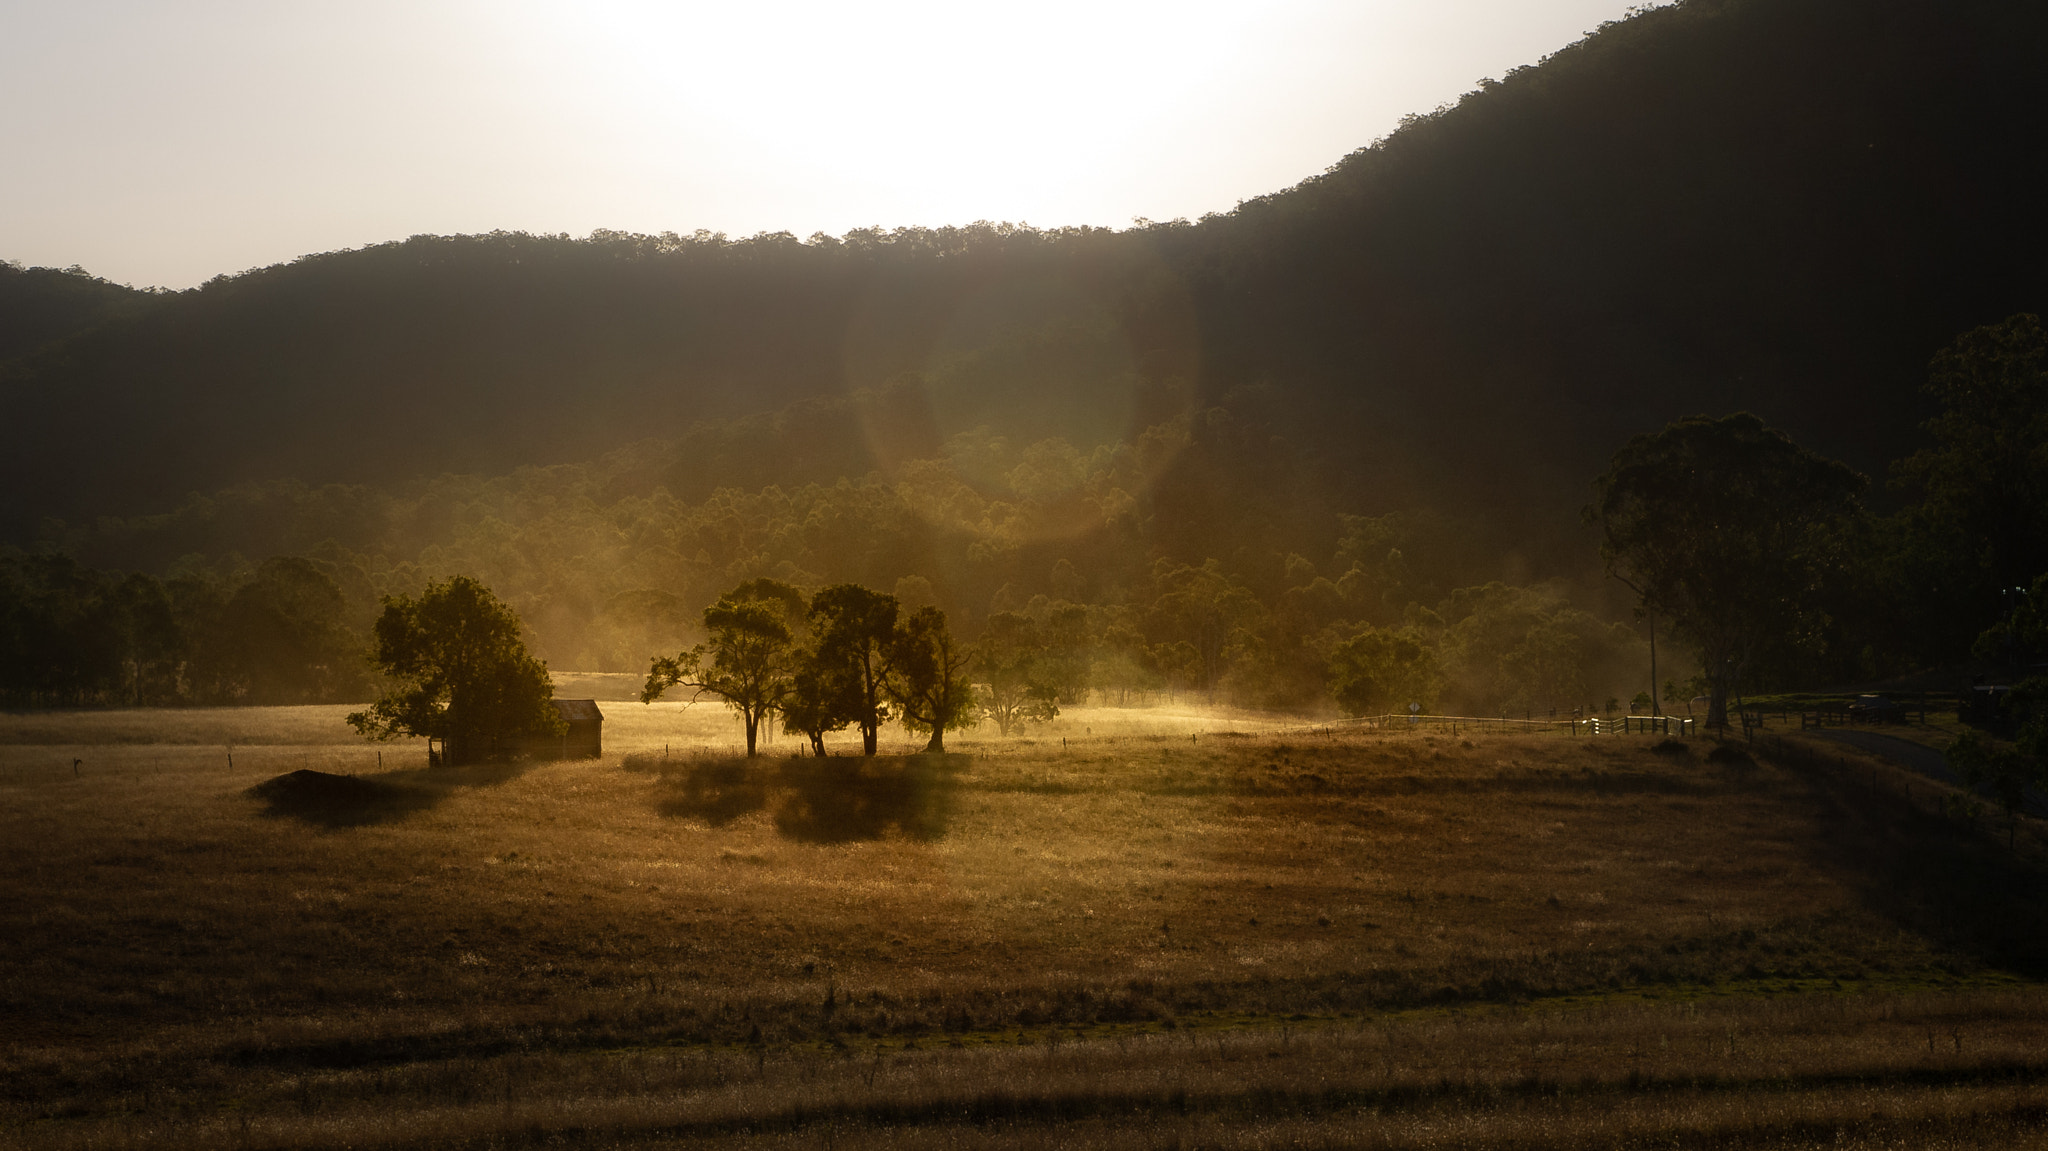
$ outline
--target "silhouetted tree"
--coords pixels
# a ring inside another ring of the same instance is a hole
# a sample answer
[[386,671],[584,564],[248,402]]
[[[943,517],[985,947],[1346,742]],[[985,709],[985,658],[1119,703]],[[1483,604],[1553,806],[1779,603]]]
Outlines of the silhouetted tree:
[[1596,498],[1584,516],[1603,531],[1602,555],[1610,573],[1636,592],[1643,606],[1693,641],[1709,686],[1709,726],[1725,725],[1729,688],[1765,646],[1810,634],[1823,611],[1814,594],[1826,570],[1841,562],[1841,528],[1860,511],[1863,476],[1798,446],[1750,413],[1721,418],[1689,417],[1652,434],[1634,436],[1595,484]]
[[1956,648],[2004,606],[2011,593],[2048,569],[2048,334],[2036,316],[2024,314],[1964,333],[1932,359],[1926,390],[1941,403],[1941,411],[1924,425],[1937,442],[1895,465],[1900,483],[1919,492],[1920,501],[1905,513],[1904,561],[1912,570],[1901,606],[1915,614],[1937,613]]
[[797,647],[790,621],[802,619],[808,607],[801,593],[787,584],[765,578],[743,582],[704,610],[703,617],[709,640],[673,657],[654,658],[640,698],[650,704],[670,687],[681,685],[719,696],[741,715],[744,724],[747,756],[756,755],[758,726],[782,706],[791,691],[797,668]]
[[943,612],[934,606],[921,607],[901,623],[891,640],[890,694],[907,728],[931,734],[925,751],[943,754],[945,730],[972,725],[975,715],[975,693],[967,671],[971,662],[967,651],[953,640]]
[[820,590],[812,599],[809,616],[816,640],[814,665],[821,673],[816,680],[825,714],[861,730],[864,755],[876,755],[879,727],[890,718],[888,689],[892,668],[891,659],[898,607],[896,597],[854,584],[839,584]]
[[1035,620],[1018,612],[997,612],[990,616],[975,649],[975,671],[983,688],[980,698],[983,708],[1005,737],[1028,720],[1050,720],[1058,715],[1057,688],[1047,682],[1041,673],[1045,650]]
[[[1979,731],[1967,730],[1946,746],[1944,753],[1947,763],[1969,786],[1989,790],[2007,813],[2010,847],[2015,840],[2017,816],[2024,806],[2028,790],[2042,786],[2048,779],[2041,753],[2038,720],[2023,741],[2031,747],[1999,745]],[[2016,687],[2006,704],[2029,717],[2048,700],[2048,679],[2036,678]]]
[[346,721],[371,739],[384,740],[410,735],[442,741],[448,764],[462,764],[504,753],[507,741],[525,735],[560,735],[567,727],[550,703],[552,688],[546,665],[526,652],[517,615],[474,578],[458,575],[443,583],[431,584],[417,597],[387,597],[375,627],[374,663],[398,683],[366,711],[349,714]]
[[841,669],[826,666],[817,661],[815,650],[807,649],[800,652],[790,689],[781,706],[782,725],[785,732],[800,734],[806,738],[815,756],[823,757],[827,754],[823,742],[824,735],[847,727],[851,710],[846,701],[850,679]]
[[[2012,821],[2024,805],[2028,789],[2048,785],[2048,676],[2034,675],[2020,681],[2006,696],[2000,705],[2015,728],[2012,746],[2002,746],[1982,733],[1969,730],[1947,746],[1946,755],[1951,766],[1971,785],[1991,789]],[[1977,645],[1979,655],[2006,655],[2015,650],[2032,654],[2048,649],[2048,573],[2038,577],[2002,622],[1980,635]],[[2009,821],[2009,844],[2013,840]]]

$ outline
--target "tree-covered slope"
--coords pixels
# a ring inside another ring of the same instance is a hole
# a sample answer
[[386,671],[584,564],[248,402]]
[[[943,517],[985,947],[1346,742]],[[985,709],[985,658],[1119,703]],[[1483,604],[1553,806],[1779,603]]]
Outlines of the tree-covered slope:
[[32,352],[39,348],[79,334],[121,314],[146,307],[152,295],[95,278],[81,269],[24,268],[10,262],[0,262],[0,363]]
[[1324,176],[1186,232],[1177,263],[1191,268],[1204,306],[1210,373],[1230,379],[1269,373],[1303,398],[1277,409],[1329,428],[1332,406],[1350,403],[1363,441],[1420,459],[1409,465],[1441,484],[1450,462],[1486,498],[1512,497],[1542,478],[1577,488],[1619,439],[1683,413],[1755,408],[1821,448],[1871,470],[1903,452],[1925,407],[1919,392],[1929,355],[1960,330],[2048,302],[2048,233],[2036,208],[2048,169],[2048,73],[2037,65],[2048,42],[2048,9],[1986,0],[1691,0],[1619,23],[1349,157]]
[[[819,238],[428,236],[226,277],[45,342],[0,367],[0,532],[20,539],[43,518],[162,511],[188,492],[268,479],[377,484],[591,458],[632,440],[681,436],[703,418],[781,420],[758,454],[725,434],[635,478],[697,496],[724,482],[748,488],[886,468],[980,425],[1021,440],[1124,441],[1192,406],[1223,405],[1272,428],[1338,504],[1363,513],[1423,505],[1494,516],[1539,539],[1562,529],[1616,442],[1683,413],[1752,408],[1815,447],[1872,471],[1913,444],[1926,358],[1960,330],[2043,305],[2048,233],[2035,206],[2048,162],[2047,11],[2002,0],[1689,0],[1618,23],[1346,158],[1325,175],[1211,218],[1115,233],[982,227]],[[890,398],[839,427],[844,450],[777,458],[786,430],[859,388]]]

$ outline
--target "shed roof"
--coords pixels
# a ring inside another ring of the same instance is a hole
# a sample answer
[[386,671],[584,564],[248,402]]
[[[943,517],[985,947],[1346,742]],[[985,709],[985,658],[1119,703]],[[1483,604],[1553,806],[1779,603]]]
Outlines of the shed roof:
[[589,699],[578,699],[572,700],[556,699],[551,701],[562,718],[571,724],[588,723],[601,723],[603,718],[595,700]]

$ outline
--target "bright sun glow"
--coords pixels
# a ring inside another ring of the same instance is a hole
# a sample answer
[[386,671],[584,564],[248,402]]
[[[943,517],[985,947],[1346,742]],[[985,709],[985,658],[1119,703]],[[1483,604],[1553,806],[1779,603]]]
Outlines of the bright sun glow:
[[0,9],[0,147],[9,158],[9,179],[0,183],[0,258],[85,267],[121,280],[177,285],[302,253],[429,232],[637,230],[810,231],[1003,219],[1050,226],[1198,216],[1295,183],[1490,75],[1536,60],[1627,9],[1620,0],[1285,0],[1270,4],[1056,1],[1024,5],[782,3],[683,5],[640,0],[490,3],[472,0],[295,6],[204,0],[170,6],[131,0]]

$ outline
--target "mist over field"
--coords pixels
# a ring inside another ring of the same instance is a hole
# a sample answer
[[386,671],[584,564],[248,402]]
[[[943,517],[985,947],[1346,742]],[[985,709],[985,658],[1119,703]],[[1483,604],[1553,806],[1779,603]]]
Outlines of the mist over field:
[[0,838],[0,1147],[786,1144],[790,1146],[2048,1146],[2048,922],[2038,894],[2048,854],[2048,234],[2036,205],[2048,171],[2048,11],[1991,0],[1686,0],[1637,10],[1232,211],[1119,229],[994,223],[820,232],[413,235],[161,290],[0,262]]

